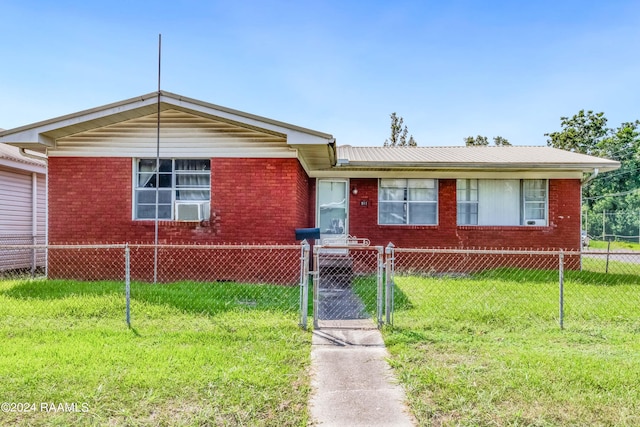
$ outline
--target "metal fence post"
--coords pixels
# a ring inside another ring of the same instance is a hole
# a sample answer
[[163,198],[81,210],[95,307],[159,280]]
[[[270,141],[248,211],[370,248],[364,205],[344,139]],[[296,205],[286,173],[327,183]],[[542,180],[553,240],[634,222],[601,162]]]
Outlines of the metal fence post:
[[393,321],[392,314],[393,316],[394,294],[393,284],[394,266],[394,262],[395,258],[394,253],[394,245],[390,242],[385,249],[385,279],[386,283],[385,290],[386,302],[385,300],[386,323],[393,326]]
[[126,306],[126,322],[128,327],[131,327],[130,310],[130,248],[127,242],[125,245],[125,284]]
[[314,329],[318,329],[318,318],[319,302],[318,298],[319,290],[319,255],[320,249],[316,246],[314,249],[313,258],[314,262],[313,271],[313,323]]
[[559,257],[559,319],[560,329],[563,329],[564,325],[564,252],[560,250]]
[[37,236],[33,234],[32,239],[32,247],[31,268],[31,277],[34,278],[35,276],[36,271],[37,267]]
[[308,304],[309,274],[310,246],[306,240],[303,239],[301,249],[301,260],[300,305],[300,325],[303,329],[307,329],[308,315]]
[[383,324],[383,286],[384,264],[384,252],[382,247],[377,247],[378,252],[377,255],[377,299],[376,297],[377,305],[376,309],[377,317],[377,322],[378,328],[381,328]]

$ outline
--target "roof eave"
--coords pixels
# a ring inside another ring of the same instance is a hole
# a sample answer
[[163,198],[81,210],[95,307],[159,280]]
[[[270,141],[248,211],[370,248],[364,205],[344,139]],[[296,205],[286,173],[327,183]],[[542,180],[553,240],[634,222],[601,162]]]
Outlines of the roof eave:
[[[158,103],[158,91],[148,94],[74,113],[0,132],[0,141],[12,145],[30,149],[39,152],[45,152],[47,147],[53,147],[56,139],[86,130],[112,124],[132,118],[127,112],[140,111],[139,115],[151,114],[156,111],[148,109]],[[172,107],[189,110],[206,115],[211,115],[240,124],[264,129],[286,135],[288,144],[325,144],[333,141],[333,135],[274,120],[171,93],[162,91],[160,95],[160,102],[163,110]],[[67,132],[59,132],[67,127]],[[87,126],[78,126],[83,124]]]
[[544,164],[538,163],[479,163],[475,162],[463,163],[445,163],[441,162],[435,163],[415,162],[417,163],[375,161],[371,162],[351,161],[345,161],[341,159],[343,161],[338,163],[338,167],[345,169],[375,168],[394,169],[412,169],[437,170],[441,169],[452,170],[499,170],[503,171],[512,170],[570,170],[575,171],[590,172],[597,168],[601,173],[618,169],[621,166],[619,162],[585,164],[565,163]]

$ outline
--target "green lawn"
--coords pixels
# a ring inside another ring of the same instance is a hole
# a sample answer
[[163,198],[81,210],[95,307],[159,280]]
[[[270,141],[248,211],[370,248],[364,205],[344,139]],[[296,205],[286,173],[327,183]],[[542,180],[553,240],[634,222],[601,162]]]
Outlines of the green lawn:
[[397,276],[396,308],[393,327],[384,328],[385,340],[392,357],[390,361],[406,391],[411,408],[421,425],[448,426],[640,426],[640,276],[571,271],[566,273],[565,290],[566,317],[564,331],[558,327],[558,295],[557,272],[506,269],[462,277],[433,277]]
[[627,250],[640,251],[640,243],[636,243],[620,241],[611,241],[613,242],[601,241],[591,239],[589,243],[588,249],[607,249],[608,247],[612,250]]
[[[36,403],[36,410],[27,412],[0,412],[0,425],[305,425],[307,421],[308,378],[310,335],[298,328],[296,307],[299,288],[218,284],[132,285],[132,329],[126,327],[123,283],[83,283],[36,281],[0,281],[0,402]],[[53,404],[75,404],[79,412],[42,411]]]
[[[308,419],[310,334],[298,328],[298,287],[221,283],[131,284],[131,328],[126,327],[124,291],[122,282],[0,281],[0,402],[36,403],[35,412],[0,412],[0,425],[233,425],[306,426]],[[584,271],[565,272],[565,330],[559,328],[557,271],[510,269],[491,270],[473,275],[438,276],[396,275],[394,326],[382,331],[391,355],[390,361],[407,393],[410,407],[421,425],[479,426],[640,425],[640,277],[637,265],[612,264],[607,275],[599,258],[584,263]],[[357,277],[353,285],[371,313],[375,313],[375,278]],[[67,413],[51,411],[51,404],[74,404],[80,412]]]

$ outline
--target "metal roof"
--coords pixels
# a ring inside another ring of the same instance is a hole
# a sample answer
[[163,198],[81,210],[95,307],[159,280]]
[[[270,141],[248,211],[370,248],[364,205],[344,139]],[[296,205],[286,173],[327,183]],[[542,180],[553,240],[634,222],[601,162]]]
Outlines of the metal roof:
[[57,141],[114,124],[149,116],[157,113],[159,94],[161,112],[176,111],[196,115],[216,121],[219,127],[227,125],[260,134],[254,141],[271,141],[274,137],[283,141],[281,145],[295,150],[306,171],[312,176],[328,175],[367,170],[388,172],[403,171],[427,172],[432,171],[492,171],[500,173],[506,171],[568,171],[572,173],[591,172],[595,169],[604,172],[620,168],[619,162],[542,146],[472,147],[357,147],[346,145],[335,148],[335,140],[332,135],[308,129],[170,93],[163,91],[153,93],[17,128],[0,132],[0,141],[39,152],[55,151]]
[[44,173],[46,172],[46,163],[45,159],[41,160],[38,160],[21,155],[19,149],[15,147],[0,143],[0,165],[10,166],[16,169],[20,169],[30,171]]
[[346,145],[338,147],[338,166],[346,168],[374,168],[378,167],[391,168],[436,169],[492,169],[496,170],[515,169],[555,169],[591,171],[596,168],[603,172],[620,168],[619,162],[592,156],[567,151],[545,146],[477,146],[469,147],[465,146],[449,147],[357,147]]

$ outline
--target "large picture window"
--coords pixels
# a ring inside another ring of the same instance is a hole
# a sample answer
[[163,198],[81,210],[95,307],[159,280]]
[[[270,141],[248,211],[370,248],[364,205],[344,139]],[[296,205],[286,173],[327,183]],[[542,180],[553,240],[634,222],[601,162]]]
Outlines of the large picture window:
[[433,179],[381,179],[379,183],[379,225],[437,225],[437,180]]
[[[197,210],[196,219],[207,219],[202,216],[208,216],[208,204],[210,200],[210,159],[160,159],[158,171],[156,167],[157,159],[137,159],[135,167],[134,219],[155,219],[156,189],[158,193],[157,202],[159,219],[168,220],[179,219],[180,212],[178,208],[182,205],[182,212]],[[190,219],[194,217],[192,213]]]
[[524,225],[534,225],[543,226],[547,225],[547,180],[543,179],[505,180],[477,179],[457,179],[457,225],[492,225],[501,226]]

